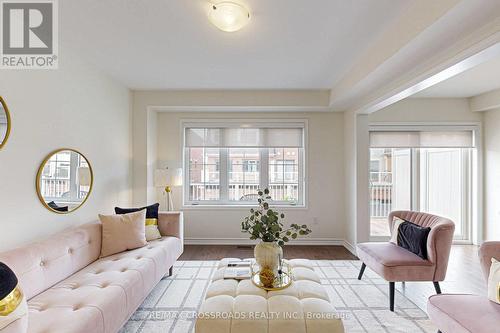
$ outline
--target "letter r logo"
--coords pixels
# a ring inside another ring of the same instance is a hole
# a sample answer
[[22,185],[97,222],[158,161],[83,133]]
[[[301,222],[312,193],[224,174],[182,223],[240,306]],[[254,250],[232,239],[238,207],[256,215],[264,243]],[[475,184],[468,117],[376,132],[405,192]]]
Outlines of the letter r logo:
[[2,6],[3,54],[52,54],[53,50],[53,2],[30,2],[6,1],[1,4]]

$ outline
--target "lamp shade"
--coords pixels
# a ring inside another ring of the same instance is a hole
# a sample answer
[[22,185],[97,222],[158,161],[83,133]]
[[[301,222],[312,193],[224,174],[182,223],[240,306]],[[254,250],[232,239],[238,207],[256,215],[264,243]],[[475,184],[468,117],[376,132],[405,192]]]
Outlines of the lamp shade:
[[165,187],[170,185],[170,173],[169,169],[156,169],[154,173],[154,186],[157,187]]
[[173,169],[173,173],[169,168],[165,169],[159,169],[155,170],[154,175],[154,185],[155,187],[178,186],[182,186],[183,180],[183,175],[182,168]]
[[91,172],[89,167],[79,167],[78,170],[78,175],[79,185],[82,186],[90,186],[92,181],[92,177]]
[[183,172],[182,168],[178,168],[174,170],[176,171],[175,172],[172,178],[172,186],[182,186],[183,182]]

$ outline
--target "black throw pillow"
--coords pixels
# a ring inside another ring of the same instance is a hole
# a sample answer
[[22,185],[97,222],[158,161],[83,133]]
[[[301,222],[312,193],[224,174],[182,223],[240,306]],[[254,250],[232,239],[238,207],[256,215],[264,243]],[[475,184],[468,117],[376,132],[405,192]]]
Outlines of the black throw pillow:
[[68,206],[58,206],[54,201],[50,201],[52,202],[47,203],[48,206],[53,209],[57,211],[64,212],[68,212],[69,210]]
[[397,241],[398,245],[426,260],[427,260],[427,242],[428,236],[431,230],[431,227],[422,227],[408,221],[404,221],[406,222],[401,223],[398,230],[398,236]]
[[12,270],[5,264],[0,262],[0,301],[2,300],[14,290],[18,283],[18,280],[16,276]]
[[115,207],[115,213],[118,214],[125,214],[137,212],[146,209],[146,219],[158,219],[159,203],[157,203],[152,205],[139,208],[125,208]]

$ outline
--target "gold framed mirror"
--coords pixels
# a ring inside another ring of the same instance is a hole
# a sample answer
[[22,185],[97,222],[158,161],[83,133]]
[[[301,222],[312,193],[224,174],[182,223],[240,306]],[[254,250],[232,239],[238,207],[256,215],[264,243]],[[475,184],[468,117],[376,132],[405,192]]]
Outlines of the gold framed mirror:
[[77,150],[67,148],[63,148],[51,152],[43,161],[38,170],[36,180],[36,188],[38,196],[42,204],[50,211],[60,214],[66,214],[74,211],[81,207],[87,200],[91,193],[93,185],[93,170],[87,158]]
[[11,119],[9,111],[6,103],[2,97],[1,95],[0,97],[0,150],[4,147],[9,137],[11,129]]

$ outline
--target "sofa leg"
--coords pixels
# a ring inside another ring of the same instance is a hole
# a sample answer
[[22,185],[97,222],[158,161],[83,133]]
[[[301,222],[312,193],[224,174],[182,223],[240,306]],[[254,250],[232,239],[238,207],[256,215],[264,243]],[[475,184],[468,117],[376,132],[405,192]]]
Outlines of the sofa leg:
[[169,268],[169,275],[167,276],[172,276],[173,274],[173,266]]
[[434,282],[433,282],[435,290],[437,294],[441,294],[441,289],[439,284],[440,283],[436,281]]
[[366,266],[365,262],[364,264],[363,262],[358,276],[358,280],[361,280],[365,270]]
[[393,312],[394,312],[394,308],[395,292],[395,282],[389,282],[389,291],[390,307],[390,311]]

